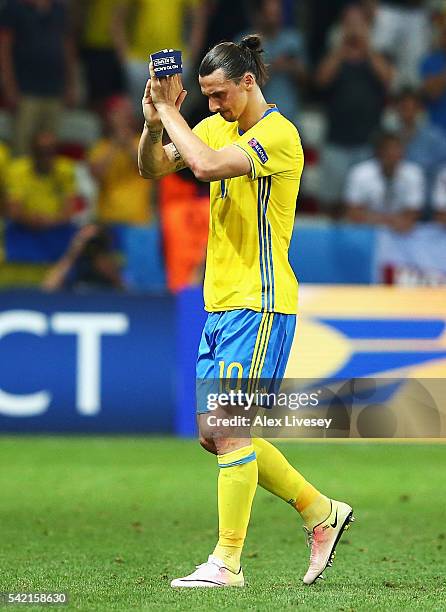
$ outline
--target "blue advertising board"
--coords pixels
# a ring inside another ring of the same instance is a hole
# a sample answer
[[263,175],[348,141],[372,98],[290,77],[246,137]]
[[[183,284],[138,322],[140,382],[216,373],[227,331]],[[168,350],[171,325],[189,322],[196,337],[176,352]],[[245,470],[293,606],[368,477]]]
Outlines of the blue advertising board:
[[124,295],[113,293],[75,295],[16,291],[0,293],[0,432],[108,432],[131,433],[166,432],[173,430],[175,386],[173,365],[175,361],[174,299],[169,296]]
[[195,435],[197,431],[195,405],[196,392],[195,385],[196,373],[195,369],[199,344],[207,313],[204,309],[203,292],[201,288],[195,287],[181,291],[177,298],[177,365],[176,369],[178,377],[177,382],[177,388],[175,422],[175,431],[178,435],[187,436]]

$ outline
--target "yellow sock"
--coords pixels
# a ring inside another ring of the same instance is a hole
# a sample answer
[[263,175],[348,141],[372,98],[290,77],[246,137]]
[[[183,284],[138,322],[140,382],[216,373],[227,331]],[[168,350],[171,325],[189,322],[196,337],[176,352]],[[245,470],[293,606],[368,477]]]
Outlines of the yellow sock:
[[258,474],[258,481],[259,485],[292,505],[301,515],[306,526],[311,528],[326,518],[330,511],[330,501],[309,483],[305,479],[295,468],[291,466],[282,453],[270,443],[260,438],[254,438],[253,445],[257,456]]
[[238,572],[240,567],[240,559],[250,517],[252,503],[257,486],[258,474],[256,456],[253,445],[251,444],[234,451],[218,456],[219,471],[218,484],[219,539],[213,554],[224,562],[226,567],[232,571]]
[[319,493],[319,495],[307,506],[300,512],[304,523],[307,528],[311,530],[317,525],[326,519],[329,515],[331,511],[331,502],[327,497]]

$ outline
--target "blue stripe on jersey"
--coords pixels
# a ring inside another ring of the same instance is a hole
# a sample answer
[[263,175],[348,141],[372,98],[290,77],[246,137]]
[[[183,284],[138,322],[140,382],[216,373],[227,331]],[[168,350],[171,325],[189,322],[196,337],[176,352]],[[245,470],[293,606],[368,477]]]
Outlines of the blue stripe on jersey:
[[274,270],[273,266],[272,245],[271,230],[271,226],[267,217],[267,212],[271,190],[272,182],[272,177],[268,175],[267,180],[268,188],[265,203],[265,217],[267,225],[268,233],[268,242],[269,246],[268,253],[271,284],[270,291],[271,291],[270,300],[270,309],[273,310],[274,308],[275,297],[274,294]]
[[239,460],[237,460],[227,464],[218,464],[219,468],[226,468],[244,464],[256,460],[256,455],[255,451],[253,452],[247,456]]
[[226,197],[226,182],[223,178],[220,182],[221,186],[221,197],[224,198]]
[[[265,118],[265,117],[274,112],[280,112],[278,108],[277,107],[274,107],[267,109],[262,116],[261,119]],[[241,136],[246,132],[241,128],[239,127],[237,128],[238,132],[238,135]]]
[[265,111],[265,112],[262,117],[263,118],[274,112],[280,112],[278,108],[276,107],[272,107]]
[[274,277],[271,236],[271,229],[269,221],[267,218],[267,211],[271,190],[272,176],[258,178],[258,209],[259,249],[261,274],[262,288],[262,310],[272,311],[274,307]]
[[266,301],[266,310],[269,311],[270,309],[270,297],[271,275],[269,263],[267,241],[267,230],[268,232],[267,224],[265,204],[265,200],[267,184],[265,177],[261,179],[263,187],[262,192],[262,256],[265,262],[266,268],[266,275],[265,273],[266,281],[265,285]]
[[264,183],[262,178],[259,178],[257,182],[258,182],[258,224],[259,246],[260,269],[261,277],[262,310],[266,309],[265,308],[265,275],[264,260],[266,264],[266,260],[264,257],[263,223],[263,201]]

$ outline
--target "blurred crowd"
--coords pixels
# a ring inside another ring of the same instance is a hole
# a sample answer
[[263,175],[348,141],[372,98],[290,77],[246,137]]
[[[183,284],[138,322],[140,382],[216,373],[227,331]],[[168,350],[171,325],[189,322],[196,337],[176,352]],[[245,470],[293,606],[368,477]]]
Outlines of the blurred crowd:
[[201,279],[208,223],[207,186],[197,183],[188,170],[154,183],[139,178],[136,160],[142,117],[140,102],[148,74],[148,55],[167,46],[184,50],[184,77],[189,94],[183,110],[192,125],[208,114],[207,102],[200,94],[196,76],[199,63],[206,50],[221,40],[238,40],[249,31],[262,33],[270,78],[263,92],[300,129],[307,162],[296,212],[359,224],[380,224],[400,233],[409,233],[417,223],[429,221],[446,227],[446,0],[408,0],[404,1],[352,0],[169,0],[2,0],[0,6],[0,205],[3,216],[0,284],[40,283],[48,290],[87,286],[120,288],[132,286],[132,279],[124,274],[124,260],[146,230],[161,226],[162,240],[151,245],[162,252],[171,291]]

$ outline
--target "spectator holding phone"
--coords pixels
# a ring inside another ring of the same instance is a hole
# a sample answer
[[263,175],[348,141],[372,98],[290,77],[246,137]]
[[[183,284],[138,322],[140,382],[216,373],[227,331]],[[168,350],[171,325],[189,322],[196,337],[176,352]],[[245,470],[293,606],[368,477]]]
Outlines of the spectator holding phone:
[[393,68],[386,58],[371,48],[369,26],[360,7],[353,5],[346,9],[342,17],[338,47],[330,50],[319,66],[316,75],[316,84],[324,93],[328,123],[327,143],[324,148],[321,162],[323,179],[320,192],[320,198],[323,208],[330,213],[335,213],[341,203],[346,174],[351,166],[371,156],[370,138],[379,125],[386,98],[394,76]]

